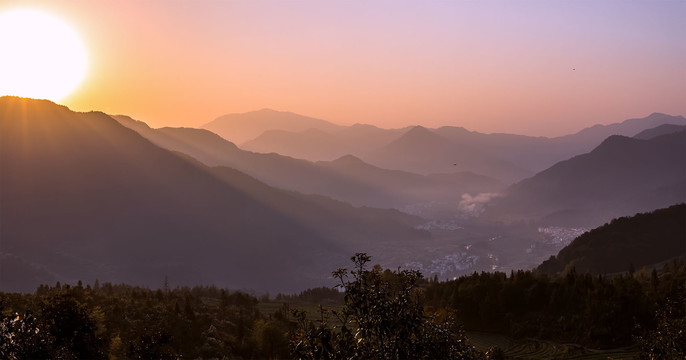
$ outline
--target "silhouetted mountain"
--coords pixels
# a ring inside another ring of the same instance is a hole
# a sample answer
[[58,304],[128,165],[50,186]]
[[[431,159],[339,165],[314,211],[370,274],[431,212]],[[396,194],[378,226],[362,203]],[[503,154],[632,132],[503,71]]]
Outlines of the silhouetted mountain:
[[[0,100],[0,229],[1,285],[3,290],[32,290],[41,282],[55,280],[71,282],[80,279],[91,282],[95,280],[161,286],[166,276],[176,284],[212,284],[236,288],[246,287],[284,291],[321,284],[332,265],[344,263],[351,252],[372,250],[377,253],[384,247],[425,238],[426,233],[412,229],[421,219],[393,211],[359,208],[321,197],[310,197],[276,190],[232,169],[208,167],[188,157],[160,148],[102,112],[77,113],[48,101],[3,96]],[[214,136],[205,132],[193,132],[201,136]]]
[[[318,194],[327,196],[359,206],[370,206],[386,208],[393,207],[399,208],[415,203],[449,199],[459,199],[464,193],[495,192],[505,188],[502,183],[494,179],[469,173],[455,174],[446,174],[442,176],[426,176],[400,171],[385,170],[364,163],[359,159],[352,156],[345,156],[337,161],[313,163],[276,154],[261,154],[241,150],[233,144],[206,130],[182,128],[171,128],[151,129],[142,123],[123,116],[115,116],[123,125],[136,129],[142,135],[161,147],[171,150],[183,152],[210,166],[228,166],[246,173],[272,186],[308,194]],[[346,159],[355,159],[353,167]]]
[[241,144],[255,138],[268,130],[281,130],[293,132],[298,132],[310,129],[318,129],[327,132],[338,130],[341,126],[322,120],[304,116],[288,112],[283,112],[267,109],[239,114],[229,114],[221,116],[201,127],[211,131],[234,143]]
[[329,133],[320,130],[312,129],[299,132],[293,132],[278,130],[267,131],[258,137],[239,146],[244,149],[257,152],[266,153],[274,152],[284,155],[314,161],[329,161],[347,155],[364,156],[369,152],[391,142],[409,129],[383,129],[370,125],[356,124]]
[[642,130],[651,128],[666,123],[686,125],[685,117],[655,113],[647,117],[638,119],[630,119],[623,122],[607,125],[596,125],[582,130],[577,133],[554,138],[536,137],[508,134],[486,134],[469,131],[460,127],[446,127],[438,128],[435,132],[451,140],[489,154],[494,157],[502,158],[520,167],[533,172],[539,172],[553,165],[558,162],[590,151],[606,138],[612,135],[618,135],[631,136]]
[[[139,133],[161,147],[185,153],[210,166],[228,166],[246,173],[268,184],[282,189],[296,191],[306,194],[320,194],[357,205],[384,207],[394,207],[404,205],[409,200],[399,198],[396,193],[383,188],[374,187],[348,176],[343,176],[331,170],[307,161],[276,154],[262,154],[241,150],[232,143],[207,130],[182,128],[171,128],[153,129],[137,126]],[[126,126],[133,124],[131,118],[116,116]]]
[[449,201],[459,200],[464,193],[475,194],[486,192],[498,192],[505,188],[505,184],[495,179],[469,172],[423,175],[397,170],[382,169],[371,165],[352,155],[347,155],[331,162],[321,162],[317,164],[332,170],[341,175],[358,181],[368,185],[373,188],[383,189],[395,193],[399,200],[403,200],[405,206],[414,203],[436,201]]
[[374,165],[385,168],[402,170],[424,174],[437,173],[446,173],[460,171],[468,171],[502,180],[508,182],[518,180],[532,174],[504,160],[492,156],[484,152],[450,140],[423,127],[416,126],[391,143],[370,153],[364,160]]
[[446,126],[435,130],[436,133],[455,142],[472,148],[495,157],[506,160],[528,171],[532,174],[548,167],[561,160],[578,154],[578,152],[571,153],[564,147],[556,146],[553,140],[545,137],[533,137],[529,136],[497,133],[487,134],[467,130],[461,127],[454,127]]
[[210,166],[231,165],[225,159],[236,154],[242,154],[244,151],[240,149],[234,144],[224,139],[218,135],[210,131],[202,129],[186,128],[168,128],[152,129],[146,123],[121,115],[115,115],[114,118],[123,125],[134,130],[153,143],[161,147],[166,149],[185,153]]
[[[384,129],[371,125],[358,123],[348,127],[346,127],[336,132],[335,135],[351,144],[355,146],[355,150],[364,153],[386,145],[393,141],[403,134],[411,129],[413,127],[408,127],[396,129]],[[353,153],[353,151],[347,153]]]
[[558,255],[542,263],[536,270],[551,274],[567,271],[574,267],[577,272],[589,272],[602,274],[628,271],[632,265],[637,269],[643,266],[659,263],[672,258],[686,255],[686,204],[682,203],[677,205],[647,213],[637,214],[631,217],[622,217],[613,220],[609,223],[585,233],[577,238],[570,244],[561,250]]
[[637,134],[632,137],[638,139],[646,140],[651,139],[658,136],[669,134],[686,130],[686,125],[663,124],[654,128],[644,130]]
[[[643,130],[667,123],[685,125],[686,121],[683,117],[656,113],[644,118],[627,120],[621,123],[589,127],[575,134],[552,138],[507,134],[485,134],[467,130],[461,127],[446,126],[435,130],[428,130],[454,143],[444,148],[454,151],[453,147],[461,151],[469,151],[480,157],[486,157],[497,162],[486,167],[484,174],[508,180],[520,180],[524,177],[543,170],[558,162],[580,154],[589,152],[604,139],[611,135],[620,135],[631,136]],[[377,156],[384,152],[383,148],[395,141],[406,141],[399,138],[413,128],[393,129],[382,129],[369,125],[356,124],[352,126],[329,129],[319,126],[316,133],[305,131],[309,129],[269,131],[253,140],[239,144],[242,148],[263,153],[276,152],[280,154],[313,161],[330,160],[349,154],[357,156],[365,161],[384,168],[391,168],[424,173],[454,171],[449,169],[442,163],[438,166],[430,166],[428,161],[421,161],[417,164],[405,165],[391,160],[392,167],[385,161],[378,162]],[[436,145],[433,152],[420,149],[415,150],[433,158],[446,156],[436,152],[442,148]],[[407,146],[424,146],[423,142],[411,142]],[[476,167],[460,169],[481,173]],[[495,176],[494,168],[504,167],[496,171],[502,176]]]
[[313,161],[326,160],[334,159],[347,154],[350,146],[333,135],[317,129],[309,129],[301,132],[291,132],[280,130],[269,130],[251,141],[241,144],[241,148],[250,151],[266,153],[272,152],[301,159],[305,159]]
[[538,220],[551,225],[597,226],[612,218],[663,207],[682,202],[686,199],[686,130],[645,140],[634,139],[622,136],[611,136],[589,153],[560,162],[550,168],[512,186],[507,191],[507,196],[499,200],[497,205],[491,209],[491,214],[513,220]]
[[669,124],[686,125],[686,119],[682,116],[674,116],[658,113],[654,113],[646,117],[630,119],[624,121],[620,123],[615,123],[607,125],[595,125],[584,129],[574,134],[555,138],[556,142],[567,143],[574,143],[587,146],[588,150],[580,149],[585,152],[589,150],[608,137],[613,135],[632,136],[646,129],[650,129],[663,124]]

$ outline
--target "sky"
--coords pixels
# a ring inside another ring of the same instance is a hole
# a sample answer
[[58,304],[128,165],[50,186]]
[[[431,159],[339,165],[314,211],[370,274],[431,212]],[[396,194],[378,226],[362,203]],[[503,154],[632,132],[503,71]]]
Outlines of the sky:
[[59,102],[77,111],[95,110],[129,115],[154,127],[171,126],[199,127],[223,114],[247,112],[264,108],[293,112],[342,124],[367,123],[387,128],[421,124],[430,127],[450,125],[477,131],[550,136],[569,134],[596,123],[612,123],[657,112],[686,116],[686,1],[388,1],[262,0],[192,1],[168,0],[118,1],[60,0],[0,0],[0,10],[26,6],[48,12],[68,23],[82,39],[89,56],[88,72],[78,88]]

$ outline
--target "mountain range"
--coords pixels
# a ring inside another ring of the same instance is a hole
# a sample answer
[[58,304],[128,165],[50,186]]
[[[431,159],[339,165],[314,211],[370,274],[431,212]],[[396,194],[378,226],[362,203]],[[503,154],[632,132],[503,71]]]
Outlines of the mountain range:
[[359,206],[369,206],[385,208],[401,208],[411,204],[441,200],[448,198],[459,199],[464,193],[496,192],[502,190],[505,186],[502,182],[485,176],[463,172],[455,172],[442,175],[421,175],[404,171],[389,170],[373,166],[352,155],[346,155],[333,161],[312,162],[272,153],[265,154],[242,150],[234,144],[207,130],[187,128],[168,128],[152,129],[142,122],[134,120],[126,116],[114,116],[121,124],[134,130],[157,145],[170,150],[182,152],[193,157],[209,166],[228,166],[246,173],[274,187],[303,193],[324,195]]
[[[383,168],[426,174],[462,171],[468,171],[493,177],[510,184],[530,176],[568,158],[590,151],[606,138],[612,135],[634,136],[641,131],[665,124],[681,126],[686,125],[686,117],[654,113],[646,117],[631,119],[618,123],[588,127],[574,134],[550,138],[498,133],[486,134],[472,131],[459,127],[447,126],[436,129],[429,129],[421,127],[409,127],[398,129],[382,129],[369,125],[358,124],[348,127],[340,126],[328,122],[310,123],[310,129],[299,120],[292,126],[285,124],[282,117],[275,116],[273,122],[279,125],[272,128],[261,127],[265,131],[252,140],[236,143],[243,149],[263,153],[275,152],[280,154],[313,161],[330,161],[345,155],[353,155],[368,163]],[[251,113],[241,114],[232,114],[230,119],[225,117],[204,126],[208,129],[217,129],[220,123],[226,125],[248,123],[255,115]],[[264,124],[270,112],[261,112],[262,117],[257,124]],[[232,135],[225,131],[217,133],[230,140]]]
[[[608,126],[595,126],[570,136],[550,139],[507,134],[480,134],[456,127],[430,129],[419,126],[389,131],[368,125],[344,127],[293,114],[266,110],[229,117],[237,134],[242,127],[252,134],[292,134],[337,138],[343,155],[327,160],[297,159],[283,154],[251,152],[206,129],[182,128],[151,129],[147,124],[122,115],[112,116],[100,112],[78,113],[48,101],[9,97],[0,97],[0,288],[12,291],[32,291],[40,283],[101,280],[159,287],[167,276],[171,284],[213,284],[224,287],[288,292],[327,283],[327,274],[356,252],[368,252],[383,266],[400,266],[421,258],[432,269],[471,269],[482,257],[501,267],[509,266],[506,259],[525,265],[528,258],[506,254],[524,245],[539,258],[550,246],[534,251],[528,236],[538,236],[531,226],[595,227],[613,218],[673,205],[686,200],[686,135],[683,118],[659,114]],[[357,152],[347,151],[355,143],[361,144]],[[540,171],[530,170],[556,160]],[[574,149],[579,152],[555,161]],[[324,148],[334,140],[318,143]]]
[[[669,124],[684,122],[683,117],[655,113],[645,118],[628,120],[617,124],[592,126],[572,135],[552,139],[508,134],[481,134],[457,127],[445,127],[433,130],[419,126],[409,128],[382,147],[366,152],[367,161],[357,156],[345,155],[335,160],[314,163],[274,154],[261,154],[244,151],[229,142],[207,156],[208,139],[214,136],[214,142],[221,143],[220,138],[210,133],[194,141],[188,136],[175,136],[187,143],[194,143],[193,150],[156,141],[163,147],[187,153],[207,163],[234,167],[274,186],[306,193],[318,193],[357,205],[403,208],[413,205],[442,202],[444,217],[458,212],[460,199],[466,194],[473,196],[483,193],[503,193],[494,204],[490,204],[485,218],[495,221],[540,221],[542,225],[597,226],[614,217],[674,204],[684,198],[683,151],[676,140],[671,148],[637,148],[615,137],[601,138],[608,133],[630,134],[639,140],[677,133],[686,125]],[[516,181],[527,176],[527,171],[513,164],[543,163],[571,152],[580,151],[526,180]],[[363,130],[369,135],[386,134],[383,143],[398,135],[372,126],[358,125],[336,130],[351,133]],[[138,131],[154,141],[149,132],[181,133],[200,130],[166,128],[154,130]],[[506,185],[497,178],[504,178],[515,183],[506,191],[502,191]],[[603,143],[594,151],[590,144],[597,140]],[[576,159],[587,147],[590,152]],[[470,168],[476,171],[458,171],[458,168]],[[304,132],[325,134],[323,130]],[[427,174],[434,170],[443,174]],[[390,170],[400,168],[413,170]]]
[[617,135],[610,136],[589,153],[576,156],[568,160],[562,161],[532,177],[511,186],[505,191],[505,195],[497,200],[490,209],[490,214],[496,218],[523,221],[537,219],[546,225],[595,227],[613,218],[669,206],[686,200],[686,131],[682,130],[644,140]]
[[215,284],[223,287],[268,289],[274,291],[289,291],[322,284],[333,265],[345,263],[348,256],[356,251],[378,252],[385,246],[401,246],[402,242],[423,240],[430,234],[413,228],[421,219],[392,210],[359,208],[318,196],[306,196],[275,189],[233,169],[207,166],[185,155],[160,148],[106,114],[98,112],[77,113],[48,101],[3,96],[0,100],[0,205],[0,251],[1,261],[0,282],[4,290],[32,291],[38,284],[57,281],[109,281],[159,287],[167,276],[172,284]]
[[232,142],[240,144],[253,139],[267,131],[280,130],[292,132],[307,131],[305,130],[316,129],[326,132],[339,130],[343,127],[326,121],[288,112],[279,111],[268,109],[261,110],[238,114],[226,114],[202,126],[202,128],[209,130]]
[[640,213],[630,217],[622,217],[614,219],[609,223],[585,233],[577,238],[557,254],[541,264],[536,270],[552,274],[570,271],[573,267],[578,272],[582,273],[589,272],[603,274],[628,271],[632,266],[637,269],[646,266],[657,264],[673,258],[686,256],[686,204],[682,203],[668,208],[659,209],[648,213]]

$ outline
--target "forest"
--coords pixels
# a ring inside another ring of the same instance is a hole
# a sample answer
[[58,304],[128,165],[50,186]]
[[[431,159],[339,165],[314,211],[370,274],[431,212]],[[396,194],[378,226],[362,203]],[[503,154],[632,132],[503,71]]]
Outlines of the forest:
[[661,270],[643,268],[639,271],[633,270],[613,276],[594,275],[590,273],[577,273],[573,268],[564,275],[554,276],[528,271],[514,271],[509,274],[499,272],[474,274],[445,282],[431,282],[424,291],[426,304],[435,308],[448,308],[456,310],[458,318],[467,329],[501,333],[517,338],[535,338],[568,343],[576,343],[595,348],[608,348],[629,346],[635,343],[636,339],[657,326],[655,314],[673,299],[681,299],[686,285],[686,265],[683,259],[665,264]]
[[267,315],[258,312],[258,298],[239,292],[231,292],[213,287],[200,287],[150,290],[145,288],[96,282],[92,285],[40,286],[34,294],[3,293],[0,297],[2,314],[0,358],[15,359],[49,358],[80,359],[140,359],[215,358],[271,358],[288,356],[288,344],[286,336],[289,321],[279,312]]
[[424,279],[417,271],[383,270],[378,266],[367,268],[370,258],[359,253],[353,259],[355,266],[352,270],[340,269],[333,273],[347,291],[327,288],[309,289],[298,295],[256,296],[205,286],[150,289],[120,284],[41,285],[33,294],[0,293],[0,357],[10,359],[52,358],[73,359],[176,359],[180,358],[255,359],[295,358],[306,359],[369,358],[424,358],[487,359],[507,358],[501,348],[480,352],[471,345],[464,330],[477,330],[503,334],[517,338],[532,338],[579,344],[594,348],[631,347],[642,358],[682,358],[686,349],[686,261],[680,259],[667,262],[660,268],[633,270],[610,277],[572,271],[558,277],[527,271],[504,273],[477,273],[446,282]]

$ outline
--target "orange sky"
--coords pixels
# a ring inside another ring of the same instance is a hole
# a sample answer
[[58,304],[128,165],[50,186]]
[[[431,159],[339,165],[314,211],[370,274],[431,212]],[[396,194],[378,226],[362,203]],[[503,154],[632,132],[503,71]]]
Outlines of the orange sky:
[[31,7],[50,12],[75,27],[89,50],[91,68],[80,87],[60,102],[78,111],[96,110],[132,116],[153,126],[200,126],[223,114],[268,108],[299,113],[342,124],[371,123],[382,127],[455,125],[482,132],[507,132],[549,136],[570,133],[595,123],[611,123],[656,112],[686,116],[686,1],[521,1],[505,2],[483,1],[180,1],[89,1],[85,0],[31,1],[2,0],[0,8]]

